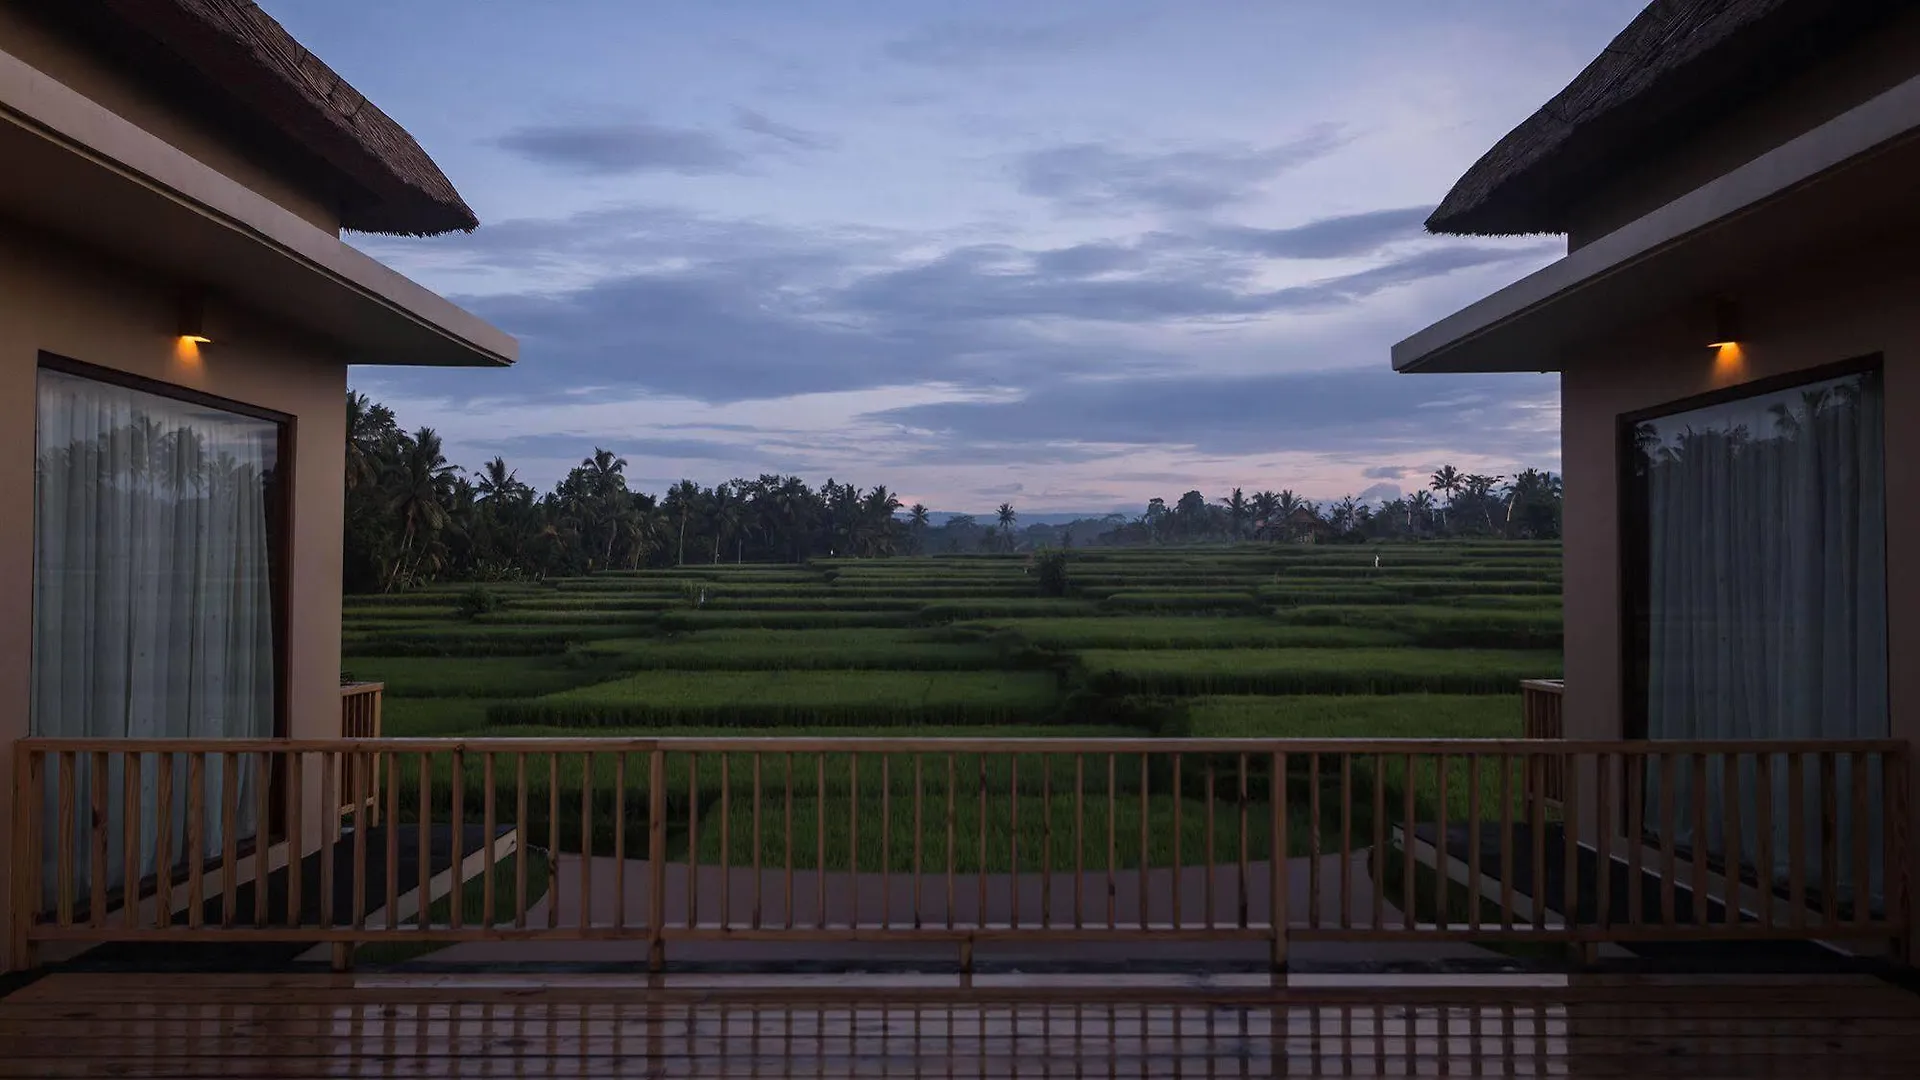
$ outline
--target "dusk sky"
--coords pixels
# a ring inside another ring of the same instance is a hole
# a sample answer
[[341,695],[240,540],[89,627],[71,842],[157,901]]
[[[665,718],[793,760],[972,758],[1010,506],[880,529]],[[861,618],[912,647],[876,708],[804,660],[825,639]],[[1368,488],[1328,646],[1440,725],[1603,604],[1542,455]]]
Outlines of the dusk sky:
[[1186,3],[784,0],[261,0],[290,31],[420,139],[480,216],[479,232],[427,240],[355,236],[350,241],[520,337],[521,361],[513,371],[353,369],[352,385],[443,434],[453,461],[471,467],[497,453],[543,489],[598,444],[628,457],[630,483],[656,492],[683,475],[705,484],[772,471],[886,486],[938,510],[980,511],[1008,499],[1027,512],[1139,510],[1152,495],[1286,487],[1318,499],[1412,491],[1442,461],[1480,472],[1559,466],[1557,386],[1553,376],[1394,376],[1387,360],[1392,342],[1556,257],[1561,241],[1428,238],[1419,222],[1479,154],[1573,77],[1640,8],[1642,0],[1190,0]]

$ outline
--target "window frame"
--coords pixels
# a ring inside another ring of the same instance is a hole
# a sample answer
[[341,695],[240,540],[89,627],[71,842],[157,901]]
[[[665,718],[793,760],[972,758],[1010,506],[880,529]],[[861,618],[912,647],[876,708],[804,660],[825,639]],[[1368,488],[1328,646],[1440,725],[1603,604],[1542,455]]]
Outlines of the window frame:
[[[1649,739],[1650,629],[1651,586],[1647,548],[1648,511],[1635,478],[1634,430],[1640,423],[1869,372],[1885,375],[1884,354],[1877,352],[1823,365],[1780,373],[1617,415],[1615,453],[1619,642],[1620,655],[1621,737],[1627,740]],[[1891,672],[1891,638],[1889,634],[1888,657]],[[1883,514],[1882,533],[1888,524]]]
[[273,738],[288,738],[290,730],[290,687],[291,661],[289,643],[293,488],[296,418],[290,414],[207,393],[192,388],[40,350],[36,361],[36,402],[39,371],[46,370],[271,423],[276,429],[274,480],[268,494],[270,623],[273,634]]

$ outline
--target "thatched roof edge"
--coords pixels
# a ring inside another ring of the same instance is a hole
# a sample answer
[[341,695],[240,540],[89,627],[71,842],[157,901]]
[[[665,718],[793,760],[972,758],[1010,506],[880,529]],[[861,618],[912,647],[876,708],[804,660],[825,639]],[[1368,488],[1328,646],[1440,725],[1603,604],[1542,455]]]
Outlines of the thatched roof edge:
[[1656,151],[1661,139],[1679,137],[1709,122],[1726,103],[1778,83],[1800,69],[1816,52],[1860,31],[1903,3],[1871,0],[1654,0],[1566,87],[1488,150],[1457,182],[1426,222],[1429,231],[1452,234],[1507,235],[1566,232],[1566,207],[1628,161]]
[[360,195],[346,199],[340,208],[343,228],[374,233],[429,235],[474,229],[479,222],[452,184],[412,136],[299,43],[281,25],[250,0],[100,0],[120,22],[164,46],[241,105],[284,133],[288,138],[340,173]]

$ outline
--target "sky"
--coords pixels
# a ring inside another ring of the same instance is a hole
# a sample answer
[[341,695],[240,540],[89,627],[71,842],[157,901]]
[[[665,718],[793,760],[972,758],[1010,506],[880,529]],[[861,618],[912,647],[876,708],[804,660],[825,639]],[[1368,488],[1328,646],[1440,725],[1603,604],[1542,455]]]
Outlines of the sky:
[[546,487],[599,445],[627,458],[630,484],[657,492],[682,476],[707,484],[774,471],[888,488],[937,510],[1139,511],[1152,496],[1289,488],[1311,498],[1386,498],[1419,488],[1440,463],[1492,474],[1559,465],[1557,383],[1553,375],[1394,375],[1391,343],[1563,254],[1562,240],[1428,237],[1420,222],[1471,162],[1572,78],[1640,8],[1639,0],[1026,0],[644,0],[262,0],[262,7],[421,141],[479,215],[477,233],[423,239],[349,235],[350,242],[519,337],[522,357],[510,371],[355,367],[351,385],[444,436],[450,458],[470,468],[498,453],[535,486]]

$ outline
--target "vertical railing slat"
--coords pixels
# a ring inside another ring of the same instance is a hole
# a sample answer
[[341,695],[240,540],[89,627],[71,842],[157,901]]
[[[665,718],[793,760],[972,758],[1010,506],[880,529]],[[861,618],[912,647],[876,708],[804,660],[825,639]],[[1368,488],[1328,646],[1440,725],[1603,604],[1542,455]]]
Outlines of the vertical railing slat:
[[614,754],[614,770],[612,800],[613,827],[614,833],[613,844],[612,925],[618,933],[626,927],[626,882],[628,866],[626,836],[626,804],[628,752],[623,749]]
[[515,908],[513,924],[516,929],[525,929],[528,919],[528,885],[529,871],[527,854],[531,840],[531,829],[529,817],[529,784],[527,755],[523,752],[514,752],[516,790],[515,831],[518,848],[515,860]]
[[231,929],[236,923],[238,908],[238,759],[234,753],[224,752],[220,754],[222,768],[220,802],[222,833],[222,926]]
[[593,807],[593,778],[595,766],[595,755],[591,752],[582,753],[582,775],[580,793],[580,822],[581,836],[579,860],[580,872],[578,925],[583,931],[592,926],[592,868],[594,860],[592,837]]
[[187,755],[188,769],[188,786],[185,823],[187,834],[184,853],[188,867],[188,903],[187,922],[190,929],[201,930],[204,920],[204,882],[206,809],[205,802],[205,754],[201,751],[189,751]]
[[1482,927],[1482,851],[1484,830],[1481,775],[1481,756],[1477,752],[1465,755],[1468,802],[1466,825],[1468,832],[1468,882],[1465,917],[1470,929],[1477,931]]
[[664,933],[667,924],[666,839],[668,804],[666,751],[657,745],[649,750],[648,780],[648,901],[649,969],[657,973],[664,967],[665,957]]
[[415,921],[416,928],[423,931],[431,926],[430,918],[432,869],[431,829],[432,825],[432,754],[422,751],[418,756],[417,773],[418,784],[416,816],[416,883],[417,887]]
[[56,918],[58,927],[65,928],[73,926],[76,883],[75,847],[76,839],[77,791],[75,754],[68,752],[56,752],[58,757],[57,772],[57,840],[59,849],[56,858]]
[[269,925],[269,882],[272,869],[269,856],[272,839],[271,828],[271,755],[265,752],[256,752],[253,756],[255,768],[255,829],[256,833],[254,883],[254,926],[263,928]]
[[556,751],[548,753],[548,803],[547,918],[548,929],[557,929],[562,905],[561,891],[559,885],[559,867],[561,847],[561,812],[560,753]]
[[[353,829],[352,872],[349,884],[353,892],[352,923],[354,929],[364,931],[367,925],[368,878],[367,865],[368,803],[371,797],[372,755],[357,749],[351,752],[353,756]],[[256,850],[260,854],[257,865],[264,866],[264,848],[257,845]],[[264,887],[264,873],[256,876],[256,888]]]
[[1678,782],[1678,759],[1676,754],[1662,751],[1659,756],[1660,820],[1659,824],[1661,895],[1661,926],[1672,928],[1678,924],[1676,907]]
[[462,894],[465,881],[464,868],[464,837],[465,817],[464,794],[466,774],[464,748],[456,745],[450,753],[450,868],[452,887],[448,925],[455,930],[463,927],[463,909]]
[[[1500,829],[1500,859],[1501,873],[1500,898],[1500,923],[1502,930],[1513,931],[1515,919],[1515,880],[1517,873],[1515,862],[1514,827],[1515,823],[1513,774],[1516,763],[1515,756],[1500,753],[1496,758],[1500,771],[1499,797],[1501,806]],[[1525,759],[1521,757],[1518,762],[1523,769]]]
[[491,931],[497,924],[496,876],[498,832],[497,819],[496,754],[489,750],[482,753],[482,824],[483,876],[481,906],[481,925]]
[[1742,868],[1744,860],[1744,835],[1741,827],[1740,806],[1742,801],[1743,776],[1738,753],[1729,752],[1720,755],[1723,793],[1723,863],[1726,894],[1724,901],[1724,923],[1731,928],[1741,923]]
[[1773,779],[1773,753],[1762,750],[1755,754],[1756,778],[1756,880],[1759,922],[1770,931],[1775,925],[1775,851],[1773,806],[1775,795]]
[[[303,793],[306,752],[289,750],[285,755],[284,764],[286,779],[287,830],[289,839],[289,857],[287,887],[287,925],[293,927],[304,926],[306,909],[303,876],[306,837],[303,818],[304,798]],[[163,797],[171,804],[171,793],[165,789],[171,784],[173,768],[170,762],[163,778]]]
[[329,929],[335,928],[335,912],[336,874],[335,861],[342,802],[340,796],[338,762],[334,750],[321,751],[321,774],[322,844],[320,855],[319,918],[321,925]]
[[1853,796],[1853,807],[1850,827],[1853,855],[1853,924],[1864,928],[1871,923],[1871,867],[1872,861],[1870,833],[1872,819],[1871,790],[1871,773],[1868,753],[1856,750],[1849,755],[1849,778]]
[[[155,928],[171,927],[173,921],[172,896],[174,865],[172,854],[173,803],[175,759],[171,751],[155,753],[156,785],[155,822],[156,834],[155,869]],[[299,879],[290,864],[288,881],[295,882]],[[289,923],[297,917],[297,909],[289,909]],[[295,843],[291,850],[296,857],[300,849]]]
[[1271,935],[1270,946],[1270,967],[1276,971],[1283,970],[1288,962],[1288,938],[1290,930],[1290,892],[1291,888],[1290,839],[1288,833],[1288,796],[1287,753],[1281,751],[1271,754],[1269,792],[1270,814],[1270,894],[1269,898]]
[[1448,841],[1449,756],[1443,753],[1435,758],[1435,774],[1436,780],[1434,906],[1435,923],[1442,931],[1449,926],[1449,886],[1452,880],[1449,866]]
[[1408,753],[1403,755],[1404,765],[1402,840],[1402,904],[1403,928],[1410,931],[1417,927],[1416,894],[1417,884],[1415,850],[1416,836],[1416,799],[1418,754]]
[[91,762],[89,787],[90,811],[88,838],[90,882],[89,923],[93,928],[104,928],[107,924],[109,823],[109,792],[110,762],[108,754],[102,751],[90,755]]
[[1691,754],[1692,770],[1692,787],[1691,796],[1692,828],[1691,833],[1693,854],[1691,888],[1695,926],[1707,926],[1710,920],[1709,860],[1710,826],[1708,819],[1708,788],[1709,784],[1708,755],[1697,751]]
[[139,925],[140,896],[139,883],[142,877],[140,864],[141,798],[141,753],[123,754],[122,851],[122,917],[125,928],[132,929]]
[[386,912],[385,927],[390,931],[398,930],[400,925],[400,844],[399,755],[390,751],[385,754],[385,789],[384,794],[386,805],[383,844],[385,859]]
[[1317,930],[1322,924],[1321,896],[1323,892],[1321,868],[1322,860],[1322,796],[1321,755],[1315,752],[1308,755],[1309,761],[1307,792],[1309,802],[1308,823],[1308,870],[1307,925]]
[[1237,757],[1238,858],[1236,899],[1236,926],[1242,930],[1250,926],[1250,880],[1249,756],[1243,751]]

